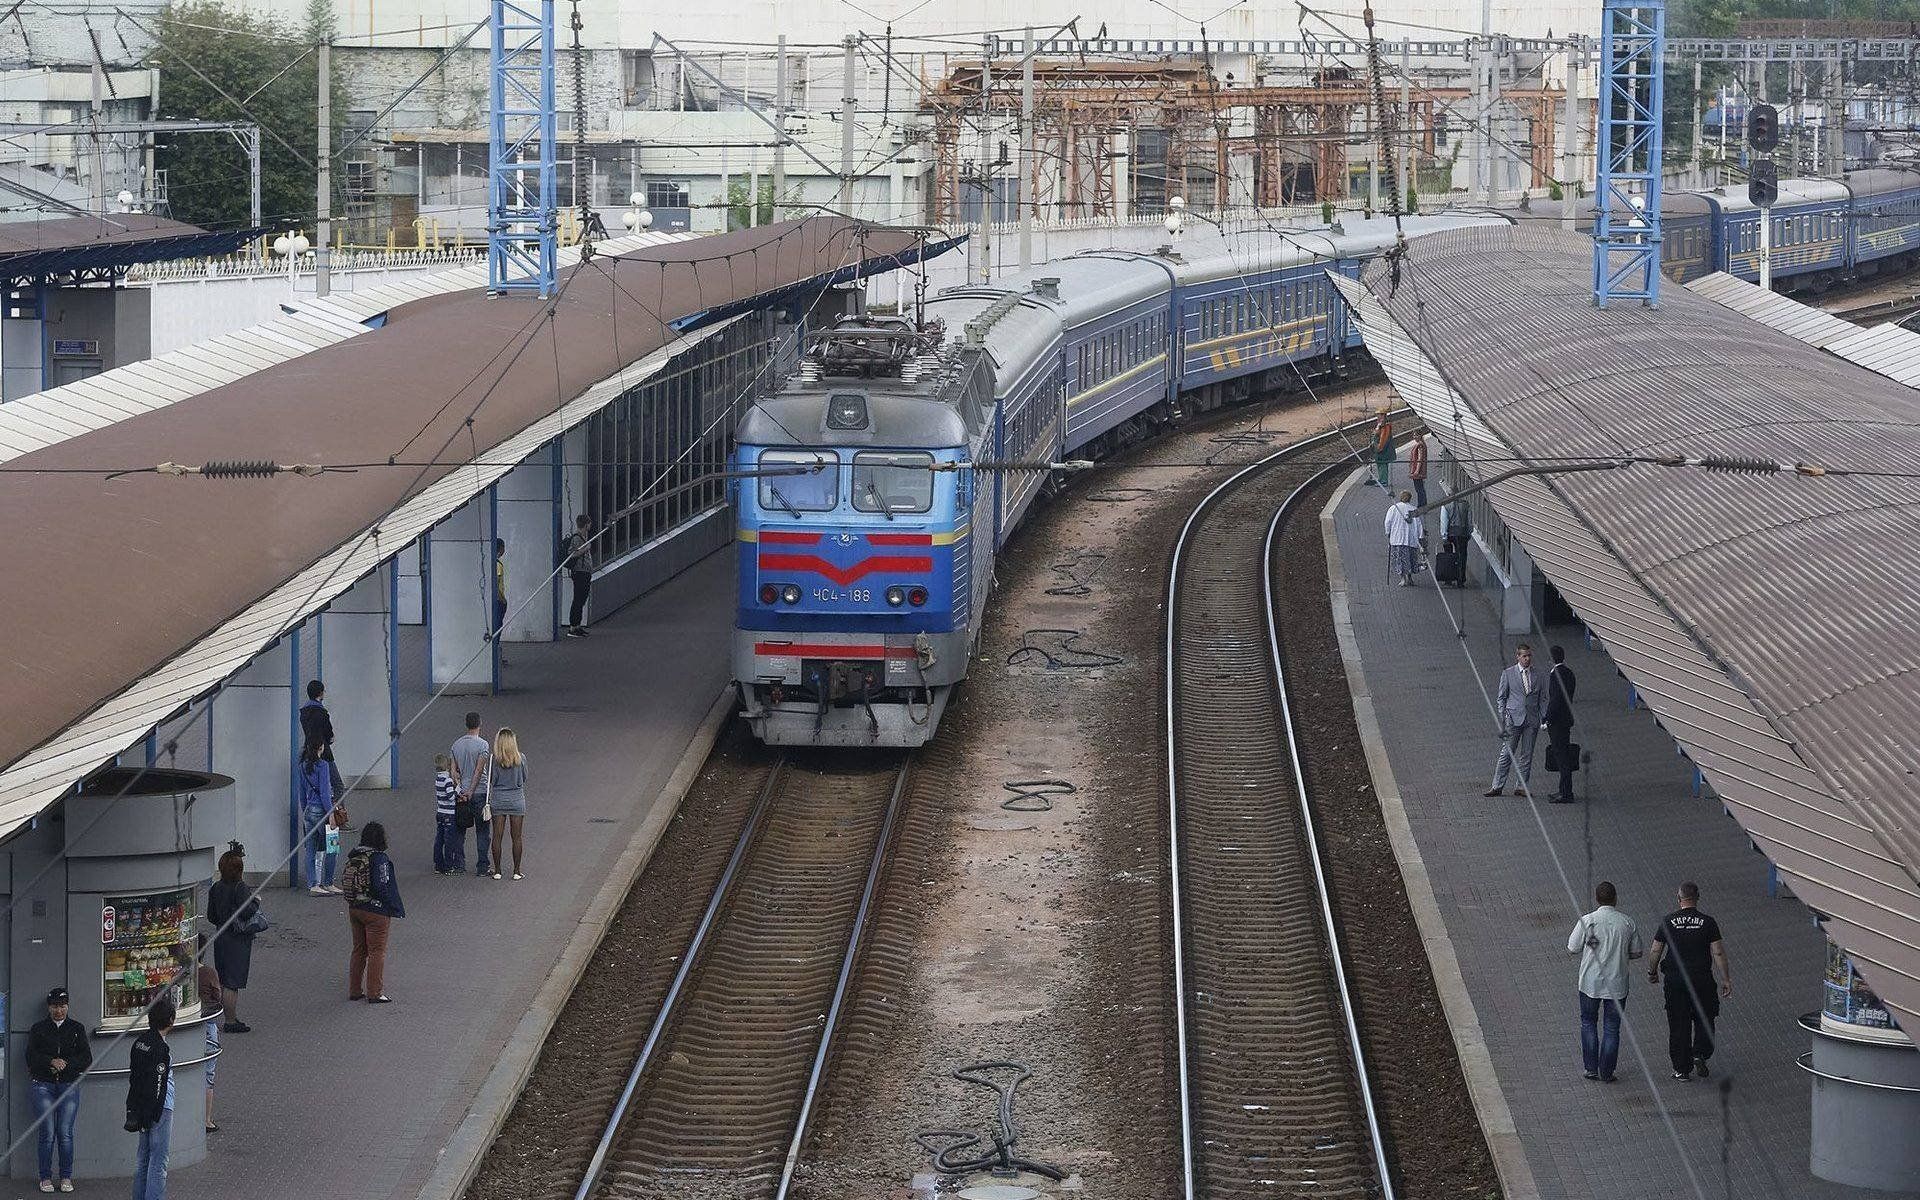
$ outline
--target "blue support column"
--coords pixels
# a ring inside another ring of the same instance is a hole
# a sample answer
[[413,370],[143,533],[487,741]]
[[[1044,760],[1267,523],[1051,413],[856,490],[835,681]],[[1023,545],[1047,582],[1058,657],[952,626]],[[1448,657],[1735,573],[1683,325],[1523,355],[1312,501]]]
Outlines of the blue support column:
[[1594,304],[1604,309],[1612,299],[1639,300],[1650,307],[1657,307],[1660,281],[1662,135],[1664,32],[1664,0],[1604,0],[1599,95],[1597,206],[1594,230]]
[[555,79],[554,0],[492,0],[489,131],[489,289],[496,293],[530,293],[545,298],[555,291],[557,242],[557,129]]

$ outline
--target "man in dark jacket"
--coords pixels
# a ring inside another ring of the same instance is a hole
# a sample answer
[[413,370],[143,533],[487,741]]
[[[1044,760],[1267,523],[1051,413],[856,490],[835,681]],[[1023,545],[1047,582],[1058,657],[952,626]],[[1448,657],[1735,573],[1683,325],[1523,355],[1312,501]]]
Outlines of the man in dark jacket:
[[164,1200],[174,1098],[169,1048],[165,1037],[174,1024],[175,1010],[172,1001],[162,998],[148,1010],[148,1030],[137,1037],[130,1048],[126,1130],[139,1133],[132,1192],[133,1200]]
[[335,735],[329,712],[324,703],[325,687],[320,679],[309,680],[306,686],[307,702],[300,707],[299,716],[302,733],[302,743],[318,740],[322,747],[320,758],[327,763],[334,796],[341,796],[345,790],[342,778],[334,760],[333,744]]
[[54,1191],[55,1150],[57,1145],[59,1190],[71,1191],[75,1125],[80,1097],[79,1081],[93,1061],[88,1032],[82,1023],[69,1018],[69,995],[65,988],[53,988],[46,997],[48,1016],[30,1028],[26,1056],[35,1120],[38,1127],[38,1164],[40,1191]]
[[1578,685],[1574,673],[1566,664],[1563,647],[1556,645],[1549,649],[1553,665],[1547,678],[1547,699],[1543,723],[1548,733],[1550,753],[1558,766],[1559,781],[1557,794],[1551,798],[1550,803],[1570,803],[1574,800],[1572,781],[1575,764],[1570,735],[1574,722],[1572,701]]

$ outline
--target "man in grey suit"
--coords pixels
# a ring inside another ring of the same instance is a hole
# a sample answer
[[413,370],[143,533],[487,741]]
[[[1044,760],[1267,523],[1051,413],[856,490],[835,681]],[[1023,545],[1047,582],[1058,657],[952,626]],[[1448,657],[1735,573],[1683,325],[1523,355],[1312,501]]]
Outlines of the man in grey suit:
[[1501,673],[1496,701],[1496,707],[1501,729],[1502,742],[1492,785],[1485,795],[1489,797],[1502,796],[1510,769],[1517,768],[1520,786],[1515,793],[1522,792],[1529,783],[1536,739],[1543,720],[1546,704],[1546,674],[1534,669],[1530,644],[1520,643],[1516,649],[1516,662]]

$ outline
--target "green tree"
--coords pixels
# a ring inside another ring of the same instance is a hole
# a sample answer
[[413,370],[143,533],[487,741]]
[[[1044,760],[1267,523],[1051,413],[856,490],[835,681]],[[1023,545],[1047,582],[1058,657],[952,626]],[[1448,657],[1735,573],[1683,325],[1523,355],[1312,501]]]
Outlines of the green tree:
[[[747,179],[737,178],[729,181],[727,224],[727,230],[748,228],[750,221]],[[756,211],[754,224],[765,225],[773,223],[775,197],[771,178],[763,178],[758,181],[757,193],[751,205]],[[800,187],[790,186],[782,204],[790,206],[800,203]]]
[[[251,122],[262,126],[262,222],[270,229],[300,227],[312,231],[316,205],[317,39],[332,33],[333,19],[329,0],[313,0],[300,28],[215,0],[189,0],[166,9],[154,24],[156,39],[147,64],[161,71],[161,118]],[[169,205],[175,219],[209,228],[228,229],[246,225],[250,220],[249,171],[246,153],[234,139],[214,133],[168,135],[156,154],[157,165],[167,172]],[[332,86],[333,146],[338,149],[347,100],[336,53]],[[336,189],[343,173],[336,162]],[[337,192],[333,212],[341,213]]]

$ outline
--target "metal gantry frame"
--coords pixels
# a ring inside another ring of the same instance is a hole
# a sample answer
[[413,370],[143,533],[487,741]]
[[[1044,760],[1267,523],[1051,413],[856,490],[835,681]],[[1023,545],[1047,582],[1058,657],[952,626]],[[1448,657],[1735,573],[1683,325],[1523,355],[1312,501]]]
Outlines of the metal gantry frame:
[[1639,300],[1651,308],[1658,305],[1660,279],[1662,133],[1665,0],[1604,0],[1599,95],[1597,206],[1594,229],[1594,304],[1604,309],[1612,299]]
[[489,290],[496,293],[532,293],[545,298],[556,288],[558,206],[556,165],[558,148],[555,79],[554,0],[533,0],[529,3],[492,0],[489,123]]

